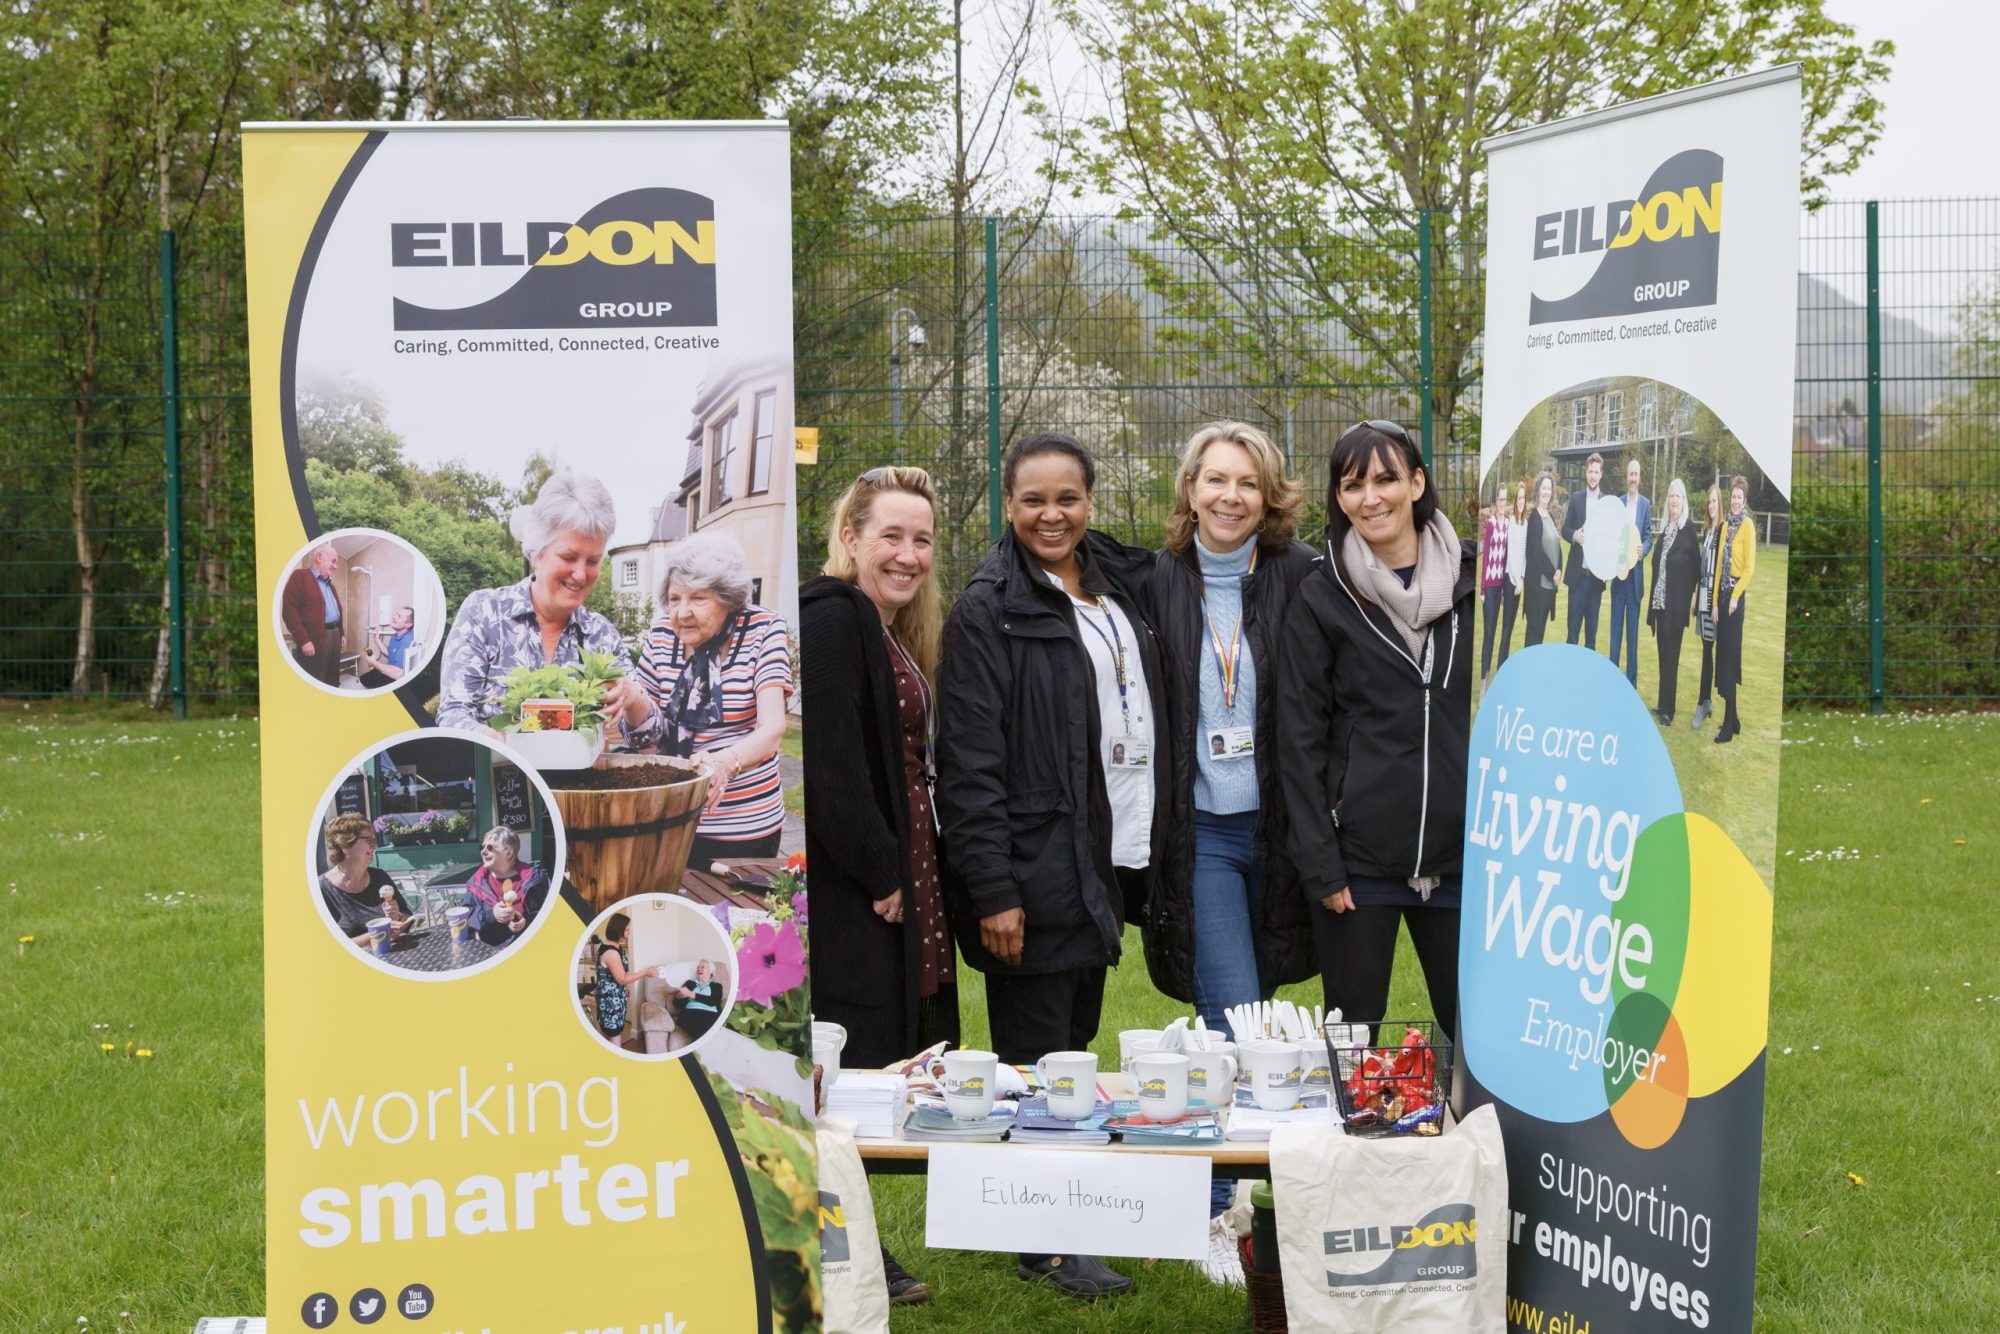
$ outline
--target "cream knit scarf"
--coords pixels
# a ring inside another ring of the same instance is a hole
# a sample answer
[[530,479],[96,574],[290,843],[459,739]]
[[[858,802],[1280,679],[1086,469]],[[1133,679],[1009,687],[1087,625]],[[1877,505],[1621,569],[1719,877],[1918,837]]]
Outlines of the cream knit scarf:
[[1350,528],[1343,539],[1342,562],[1363,597],[1383,607],[1403,639],[1413,660],[1420,661],[1427,627],[1450,610],[1462,560],[1461,545],[1442,508],[1434,512],[1428,527],[1420,533],[1416,573],[1406,588],[1394,570],[1381,562],[1356,529]]

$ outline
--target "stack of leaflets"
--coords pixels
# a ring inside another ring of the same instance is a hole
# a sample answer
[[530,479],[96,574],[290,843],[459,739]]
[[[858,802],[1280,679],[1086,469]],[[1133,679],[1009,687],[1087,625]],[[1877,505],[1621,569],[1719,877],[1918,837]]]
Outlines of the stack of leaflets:
[[1238,1088],[1229,1115],[1225,1138],[1231,1141],[1267,1142],[1276,1126],[1293,1124],[1313,1124],[1340,1125],[1338,1111],[1328,1089],[1322,1087],[1304,1090],[1297,1106],[1287,1111],[1273,1112],[1259,1108],[1251,1089]]
[[1058,1118],[1049,1113],[1046,1095],[1038,1094],[1021,1101],[1009,1139],[1016,1144],[1102,1146],[1110,1144],[1111,1135],[1103,1126],[1112,1112],[1112,1104],[1101,1100],[1096,1103],[1090,1116],[1077,1120]]
[[1105,1123],[1105,1129],[1117,1132],[1122,1142],[1128,1145],[1150,1144],[1187,1146],[1220,1143],[1223,1137],[1215,1113],[1204,1110],[1191,1112],[1174,1122],[1154,1122],[1141,1115],[1138,1100],[1126,1099],[1113,1102],[1111,1115]]
[[838,1080],[826,1094],[826,1111],[855,1122],[857,1138],[892,1138],[905,1103],[907,1082],[901,1074],[879,1071],[844,1070],[839,1073]]
[[998,1103],[985,1118],[978,1120],[962,1120],[955,1117],[940,1102],[916,1101],[903,1124],[904,1140],[944,1142],[999,1142],[1015,1122],[1014,1108],[1011,1103]]

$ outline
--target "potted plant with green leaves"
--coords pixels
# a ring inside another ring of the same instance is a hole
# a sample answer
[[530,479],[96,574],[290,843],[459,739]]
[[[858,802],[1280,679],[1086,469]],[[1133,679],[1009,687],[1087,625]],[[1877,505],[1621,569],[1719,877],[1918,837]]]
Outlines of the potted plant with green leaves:
[[604,747],[604,703],[610,685],[623,676],[627,665],[615,654],[586,650],[577,663],[514,668],[505,679],[500,711],[490,723],[502,732],[507,744],[538,769],[583,769],[592,765]]

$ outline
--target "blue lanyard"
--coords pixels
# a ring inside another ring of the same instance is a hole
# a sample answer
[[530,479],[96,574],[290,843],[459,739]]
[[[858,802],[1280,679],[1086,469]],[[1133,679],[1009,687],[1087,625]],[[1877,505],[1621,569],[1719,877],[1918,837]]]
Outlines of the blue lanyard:
[[1104,612],[1109,633],[1078,607],[1078,619],[1093,630],[1112,653],[1124,731],[1128,736],[1131,732],[1125,653],[1116,617],[1102,595],[1093,594],[1098,610]]

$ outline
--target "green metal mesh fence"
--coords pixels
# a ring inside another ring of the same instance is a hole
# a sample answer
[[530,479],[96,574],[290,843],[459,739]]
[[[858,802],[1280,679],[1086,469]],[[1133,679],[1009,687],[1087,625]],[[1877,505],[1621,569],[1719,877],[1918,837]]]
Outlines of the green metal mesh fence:
[[[932,469],[945,499],[941,573],[956,588],[990,541],[1000,514],[994,464],[1020,435],[1051,427],[1075,434],[1098,456],[1097,521],[1130,541],[1156,544],[1169,511],[1178,449],[1203,421],[1251,420],[1287,448],[1307,487],[1309,531],[1324,520],[1324,456],[1342,428],[1361,417],[1392,416],[1421,430],[1452,515],[1469,523],[1476,501],[1481,252],[1477,229],[1443,213],[1344,219],[1160,222],[1057,217],[801,219],[795,233],[798,423],[820,430],[818,462],[798,475],[800,551],[808,572],[819,564],[831,502],[860,470],[899,458]],[[213,697],[254,692],[255,620],[241,236],[222,229],[178,238],[177,259],[156,235],[0,234],[0,507],[11,539],[0,555],[0,695],[174,696],[169,576],[180,568],[181,693]],[[1788,698],[1847,704],[2000,700],[2000,200],[1830,205],[1803,221],[1793,513]],[[180,560],[167,561],[169,451],[178,453]],[[171,287],[178,322],[168,339],[161,297]],[[168,411],[168,358],[179,389]]]

